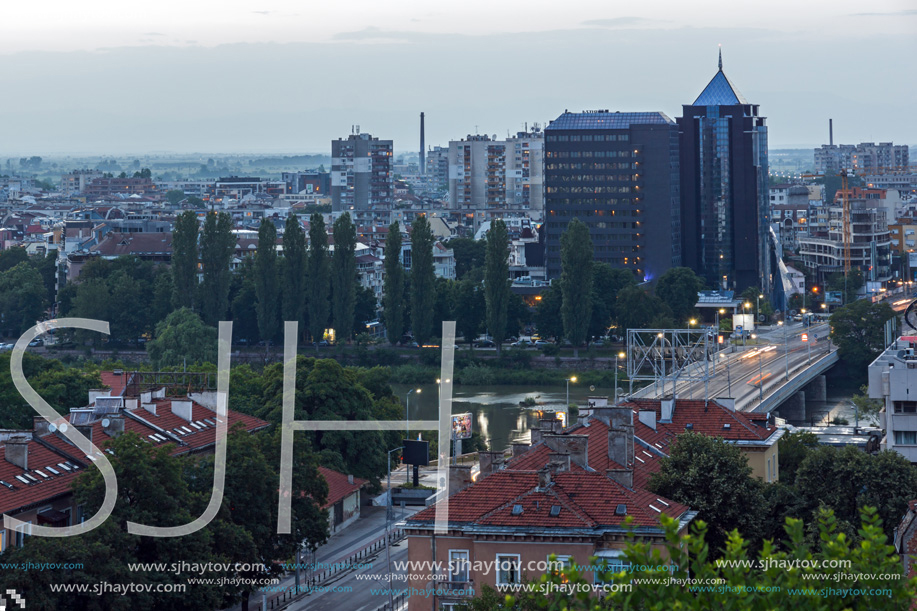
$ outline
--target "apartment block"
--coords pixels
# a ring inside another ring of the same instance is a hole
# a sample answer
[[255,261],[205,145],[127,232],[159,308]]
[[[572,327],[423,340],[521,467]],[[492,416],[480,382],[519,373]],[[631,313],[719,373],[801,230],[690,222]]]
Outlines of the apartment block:
[[394,200],[393,163],[393,140],[381,140],[367,133],[354,133],[347,138],[332,141],[332,160],[331,183],[332,209],[335,213],[349,211],[355,222],[371,224],[375,222],[389,223]]

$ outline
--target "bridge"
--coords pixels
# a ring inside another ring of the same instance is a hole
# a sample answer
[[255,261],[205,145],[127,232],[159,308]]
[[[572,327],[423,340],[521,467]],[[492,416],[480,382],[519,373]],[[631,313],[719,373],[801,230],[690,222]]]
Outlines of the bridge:
[[[707,363],[695,362],[681,368],[673,367],[653,383],[633,393],[633,398],[654,398],[673,397],[688,399],[710,399],[729,398],[733,400],[736,410],[763,413],[768,413],[779,409],[780,417],[801,421],[806,419],[805,401],[823,401],[826,397],[826,382],[824,373],[838,362],[837,348],[830,342],[828,323],[805,324],[791,321],[786,327],[779,325],[758,328],[755,339],[737,345],[725,346],[709,355]],[[700,368],[706,370],[706,375],[701,375]]]

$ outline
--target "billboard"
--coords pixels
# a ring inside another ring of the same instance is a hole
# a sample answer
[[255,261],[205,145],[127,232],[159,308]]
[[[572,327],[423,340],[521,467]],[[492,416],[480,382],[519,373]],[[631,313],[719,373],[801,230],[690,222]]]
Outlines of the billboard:
[[429,441],[404,439],[403,444],[404,448],[403,453],[403,463],[411,465],[427,466],[429,463]]
[[843,303],[843,291],[827,291],[825,294],[825,302],[828,304],[832,304],[839,305]]
[[452,416],[452,439],[469,439],[472,435],[472,413],[456,414]]

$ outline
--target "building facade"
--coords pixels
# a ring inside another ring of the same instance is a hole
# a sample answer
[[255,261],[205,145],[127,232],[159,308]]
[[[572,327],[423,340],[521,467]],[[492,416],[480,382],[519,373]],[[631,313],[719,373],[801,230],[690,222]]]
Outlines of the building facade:
[[680,137],[680,159],[682,210],[682,262],[705,278],[711,286],[741,291],[752,285],[768,295],[771,287],[769,264],[766,248],[766,232],[769,218],[767,140],[765,117],[759,115],[759,106],[747,101],[723,72],[720,54],[719,70],[693,104],[683,106],[683,116],[677,119]]
[[640,281],[656,278],[671,267],[681,265],[681,256],[677,127],[671,118],[660,112],[621,113],[603,110],[578,113],[565,112],[545,128],[545,182],[546,270],[549,278],[559,277],[561,270],[560,237],[574,217],[589,225],[596,260],[606,262],[613,267],[631,270]]
[[365,223],[382,222],[388,224],[394,201],[393,162],[393,140],[381,140],[366,133],[356,133],[345,139],[332,140],[332,160],[331,183],[332,210],[337,213],[348,211],[356,222]]

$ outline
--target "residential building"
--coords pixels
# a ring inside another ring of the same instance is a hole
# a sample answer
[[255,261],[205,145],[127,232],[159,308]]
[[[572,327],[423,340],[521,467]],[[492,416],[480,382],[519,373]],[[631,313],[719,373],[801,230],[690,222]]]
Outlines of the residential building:
[[844,169],[853,169],[853,160],[856,150],[856,145],[838,145],[828,144],[814,150],[815,173],[833,175],[837,174]]
[[95,177],[81,191],[89,200],[93,200],[118,195],[150,195],[158,193],[156,186],[150,178],[111,178]]
[[448,152],[449,184],[449,201],[452,209],[461,212],[475,228],[481,220],[499,217],[509,211],[543,211],[543,151],[544,135],[537,126],[530,132],[519,132],[513,137],[501,141],[486,135],[469,135],[463,140],[450,142]]
[[369,224],[376,222],[388,223],[394,201],[393,167],[393,140],[381,140],[366,133],[355,133],[345,139],[332,140],[332,160],[331,183],[332,210],[337,213],[349,211],[355,222]]
[[889,231],[891,242],[891,249],[901,255],[907,252],[914,252],[917,247],[917,223],[911,222],[914,219],[900,219],[894,223],[889,225]]
[[[879,415],[879,424],[884,432],[880,445],[881,449],[896,451],[912,463],[917,463],[917,349],[917,336],[901,336],[868,366],[868,397],[884,401],[884,406]],[[915,396],[910,395],[910,389],[915,389]]]
[[331,176],[329,172],[316,171],[290,172],[282,172],[282,179],[287,185],[287,194],[298,194],[303,193],[318,196],[331,196]]
[[765,237],[770,216],[768,194],[767,131],[765,117],[759,115],[759,105],[749,103],[725,74],[720,53],[719,70],[694,102],[683,106],[683,116],[677,119],[680,139],[682,262],[707,280],[709,286],[740,291],[753,286],[769,295],[772,282]]
[[430,190],[436,192],[449,192],[449,147],[435,146],[428,150],[425,157],[425,173],[428,180],[428,185]]
[[367,484],[368,480],[356,478],[352,475],[347,475],[319,465],[318,470],[329,486],[326,502],[321,508],[328,512],[329,533],[333,534],[340,531],[359,519],[360,513],[360,499],[362,487]]
[[795,252],[798,246],[798,238],[808,235],[808,217],[810,198],[810,191],[806,186],[785,184],[771,187],[769,199],[771,222],[777,225],[779,234],[784,250],[788,252]]
[[61,182],[60,191],[63,196],[70,196],[76,194],[83,193],[88,187],[92,180],[102,177],[102,172],[95,170],[83,169],[85,170],[75,170],[67,174],[61,175]]
[[851,170],[858,174],[881,174],[889,170],[898,171],[907,171],[909,164],[909,151],[907,145],[895,145],[890,142],[876,144],[872,143],[861,143],[857,145],[823,145],[815,151],[815,169],[817,173],[828,174],[836,174],[843,170]]
[[680,205],[678,170],[678,130],[674,121],[662,112],[612,112],[607,109],[574,113],[566,111],[545,128],[545,258],[548,279],[559,277],[561,270],[560,237],[574,217],[588,225],[593,245],[595,260],[608,263],[613,267],[631,270],[640,281],[656,279],[668,269],[682,264]]
[[[885,209],[878,207],[869,207],[860,202],[851,205],[850,216],[850,266],[863,270],[866,280],[870,282],[884,282],[891,279],[891,239]],[[816,274],[818,283],[822,283],[832,273],[844,271],[843,206],[832,206],[828,208],[829,214],[828,237],[800,237],[799,242],[799,257],[804,265]]]

